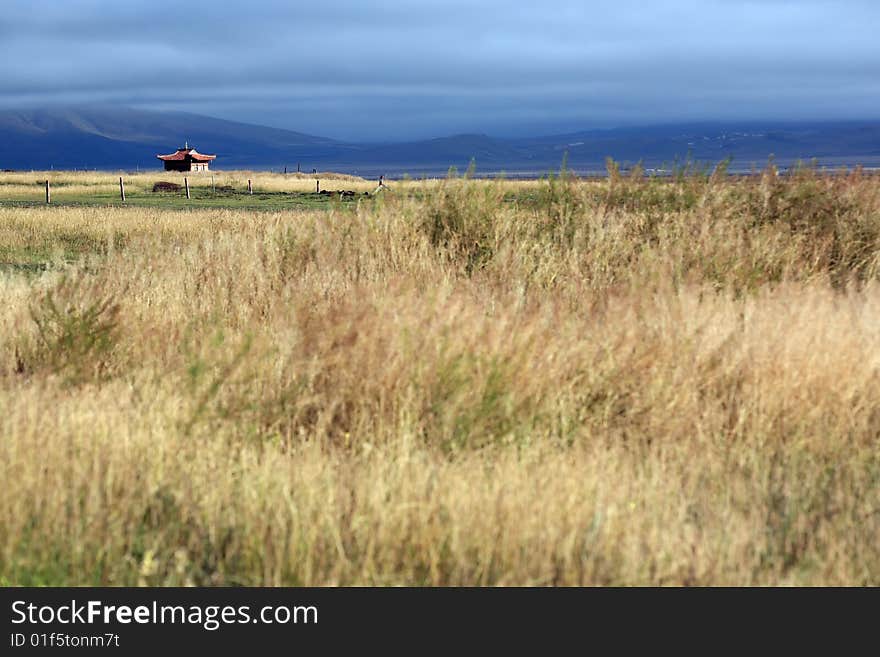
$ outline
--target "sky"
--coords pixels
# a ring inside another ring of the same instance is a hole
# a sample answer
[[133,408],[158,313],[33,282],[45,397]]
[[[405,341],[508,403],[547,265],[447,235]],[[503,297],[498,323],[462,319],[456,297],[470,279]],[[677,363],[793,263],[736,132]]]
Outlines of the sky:
[[880,3],[876,0],[570,0],[339,0],[335,1],[261,0],[222,3],[217,0],[4,0],[0,16],[0,108],[117,103],[143,108],[183,110],[347,140],[372,141],[473,133],[507,136],[564,133],[590,128],[708,120],[817,119],[875,119],[880,113]]

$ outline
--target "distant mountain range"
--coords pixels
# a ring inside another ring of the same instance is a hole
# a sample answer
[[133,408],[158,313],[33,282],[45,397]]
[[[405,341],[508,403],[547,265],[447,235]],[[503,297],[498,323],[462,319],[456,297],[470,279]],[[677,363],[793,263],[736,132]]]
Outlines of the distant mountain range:
[[217,154],[215,169],[252,168],[295,171],[298,163],[304,171],[333,169],[362,175],[439,174],[454,166],[463,171],[474,159],[478,173],[538,174],[558,169],[566,153],[569,168],[579,172],[601,171],[608,156],[625,163],[643,162],[647,167],[660,168],[688,158],[712,164],[730,157],[736,170],[763,167],[771,153],[782,165],[815,158],[825,166],[853,165],[880,166],[880,121],[789,123],[705,123],[583,131],[571,134],[524,138],[498,138],[480,134],[468,134],[402,143],[349,143],[291,131],[178,112],[158,112],[121,108],[81,108],[1,111],[0,116],[0,169],[161,169],[156,154],[172,152],[186,142],[204,153]]

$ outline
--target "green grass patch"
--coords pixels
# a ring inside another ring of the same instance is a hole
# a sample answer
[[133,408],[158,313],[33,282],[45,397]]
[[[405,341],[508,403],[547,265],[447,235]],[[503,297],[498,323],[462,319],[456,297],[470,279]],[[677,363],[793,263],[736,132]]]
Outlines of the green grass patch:
[[[143,192],[126,193],[126,202],[122,202],[118,193],[68,194],[62,190],[53,193],[51,205],[59,207],[143,207],[173,210],[204,209],[224,209],[266,211],[352,209],[356,207],[359,200],[367,200],[371,198],[361,194],[353,197],[337,197],[304,192],[262,192],[251,194],[245,192],[213,191],[196,188],[191,191],[191,198],[187,199],[183,193]],[[3,199],[0,189],[0,207],[38,207],[46,205],[43,197]]]

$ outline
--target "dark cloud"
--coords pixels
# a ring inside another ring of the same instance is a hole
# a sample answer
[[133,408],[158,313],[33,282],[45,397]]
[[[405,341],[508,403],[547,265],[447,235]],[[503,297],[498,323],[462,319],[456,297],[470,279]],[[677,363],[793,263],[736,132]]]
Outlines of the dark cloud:
[[664,2],[560,0],[550,3],[515,1],[410,0],[315,3],[259,1],[240,3],[152,0],[69,0],[36,5],[29,1],[6,0],[0,19],[0,39],[8,56],[0,59],[0,100],[6,106],[109,102],[194,111],[343,138],[383,139],[469,131],[508,134],[534,130],[565,131],[601,125],[701,119],[869,118],[875,115],[880,93],[880,48],[874,32],[880,23],[880,2],[856,0],[669,0]]

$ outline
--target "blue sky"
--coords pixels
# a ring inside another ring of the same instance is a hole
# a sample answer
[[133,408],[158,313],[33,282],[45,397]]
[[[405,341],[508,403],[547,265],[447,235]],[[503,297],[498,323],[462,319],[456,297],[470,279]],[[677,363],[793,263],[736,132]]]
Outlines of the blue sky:
[[698,0],[616,1],[424,0],[307,2],[254,0],[249,2],[138,0],[4,0],[0,18],[0,107],[41,107],[58,104],[119,103],[148,108],[186,110],[339,138],[364,140],[434,136],[463,132],[483,132],[498,136],[563,132],[594,127],[704,120],[877,118],[880,105],[880,3],[875,0]]

